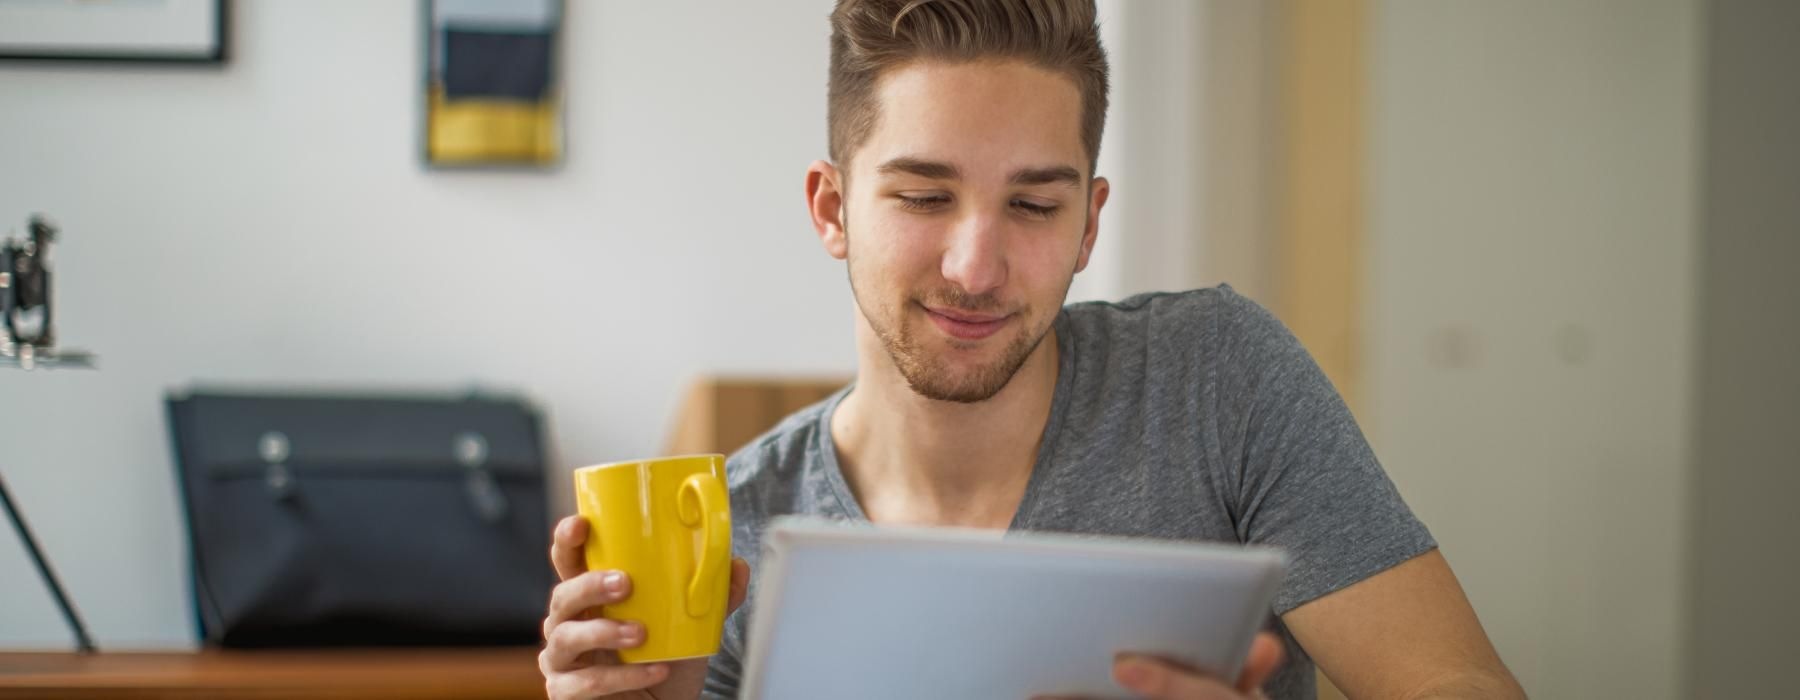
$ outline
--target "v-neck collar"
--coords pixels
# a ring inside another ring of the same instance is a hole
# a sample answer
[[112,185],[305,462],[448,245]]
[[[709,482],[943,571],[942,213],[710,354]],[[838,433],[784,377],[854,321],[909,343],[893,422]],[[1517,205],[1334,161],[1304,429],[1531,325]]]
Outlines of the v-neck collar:
[[[1059,358],[1057,379],[1053,395],[1051,411],[1040,436],[1039,449],[1023,495],[1008,528],[1008,532],[1031,529],[1033,512],[1056,464],[1057,436],[1063,433],[1061,429],[1074,386],[1077,363],[1072,327],[1066,310],[1061,310],[1054,323]],[[856,388],[853,383],[833,396],[820,412],[815,432],[816,438],[815,448],[820,456],[825,479],[829,483],[831,492],[849,519],[867,523],[869,519],[850,488],[844,475],[831,432],[831,420],[842,401]]]

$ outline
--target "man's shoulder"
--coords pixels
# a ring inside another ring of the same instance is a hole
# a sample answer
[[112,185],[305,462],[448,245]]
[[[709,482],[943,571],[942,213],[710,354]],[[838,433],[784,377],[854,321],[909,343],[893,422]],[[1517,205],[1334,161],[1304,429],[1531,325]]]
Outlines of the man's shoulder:
[[1225,283],[1216,286],[1185,291],[1143,293],[1115,302],[1100,301],[1071,304],[1064,308],[1064,319],[1079,351],[1089,351],[1104,356],[1124,352],[1136,353],[1139,346],[1155,345],[1183,355],[1207,354],[1216,356],[1222,347],[1260,345],[1281,337],[1287,331],[1268,310]]
[[736,507],[753,504],[761,505],[792,499],[795,490],[819,458],[817,451],[825,414],[847,392],[846,388],[821,401],[796,411],[728,457],[727,464],[728,484]]
[[1263,308],[1226,284],[1220,284],[1182,292],[1145,292],[1115,301],[1087,301],[1064,305],[1064,311],[1069,319],[1087,326],[1126,326],[1159,320],[1190,320],[1218,315],[1238,315]]

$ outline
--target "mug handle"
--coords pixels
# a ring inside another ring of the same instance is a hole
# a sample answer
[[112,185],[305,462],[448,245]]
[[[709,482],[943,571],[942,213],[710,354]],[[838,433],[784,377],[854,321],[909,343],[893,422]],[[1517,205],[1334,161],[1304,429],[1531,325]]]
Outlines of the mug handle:
[[693,617],[702,617],[708,614],[715,603],[708,584],[724,573],[719,562],[729,566],[730,530],[727,492],[717,477],[708,473],[696,473],[686,478],[677,493],[678,515],[683,525],[702,530],[703,548],[693,579],[689,583],[686,594],[686,606],[688,614]]

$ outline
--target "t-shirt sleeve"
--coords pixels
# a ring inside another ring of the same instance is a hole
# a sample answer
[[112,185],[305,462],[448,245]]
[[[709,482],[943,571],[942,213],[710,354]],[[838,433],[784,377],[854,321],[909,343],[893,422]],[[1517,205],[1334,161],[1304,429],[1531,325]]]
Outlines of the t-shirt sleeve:
[[1283,548],[1288,554],[1288,571],[1273,603],[1278,615],[1433,549],[1437,545],[1424,525],[1414,516],[1380,465],[1342,398],[1298,340],[1268,310],[1224,287],[1220,303],[1210,315],[1217,352],[1210,365],[1220,420],[1218,428],[1238,538],[1245,543]]

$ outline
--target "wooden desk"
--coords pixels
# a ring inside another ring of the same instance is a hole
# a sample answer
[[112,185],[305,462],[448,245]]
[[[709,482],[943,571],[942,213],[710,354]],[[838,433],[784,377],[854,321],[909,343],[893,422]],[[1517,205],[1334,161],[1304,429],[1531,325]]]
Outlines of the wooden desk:
[[282,651],[206,651],[187,653],[104,653],[88,656],[65,653],[0,653],[0,699],[29,698],[33,700],[115,698],[387,698],[408,700],[445,699],[494,699],[545,698],[544,684],[536,664],[536,647],[472,649],[365,649]]

